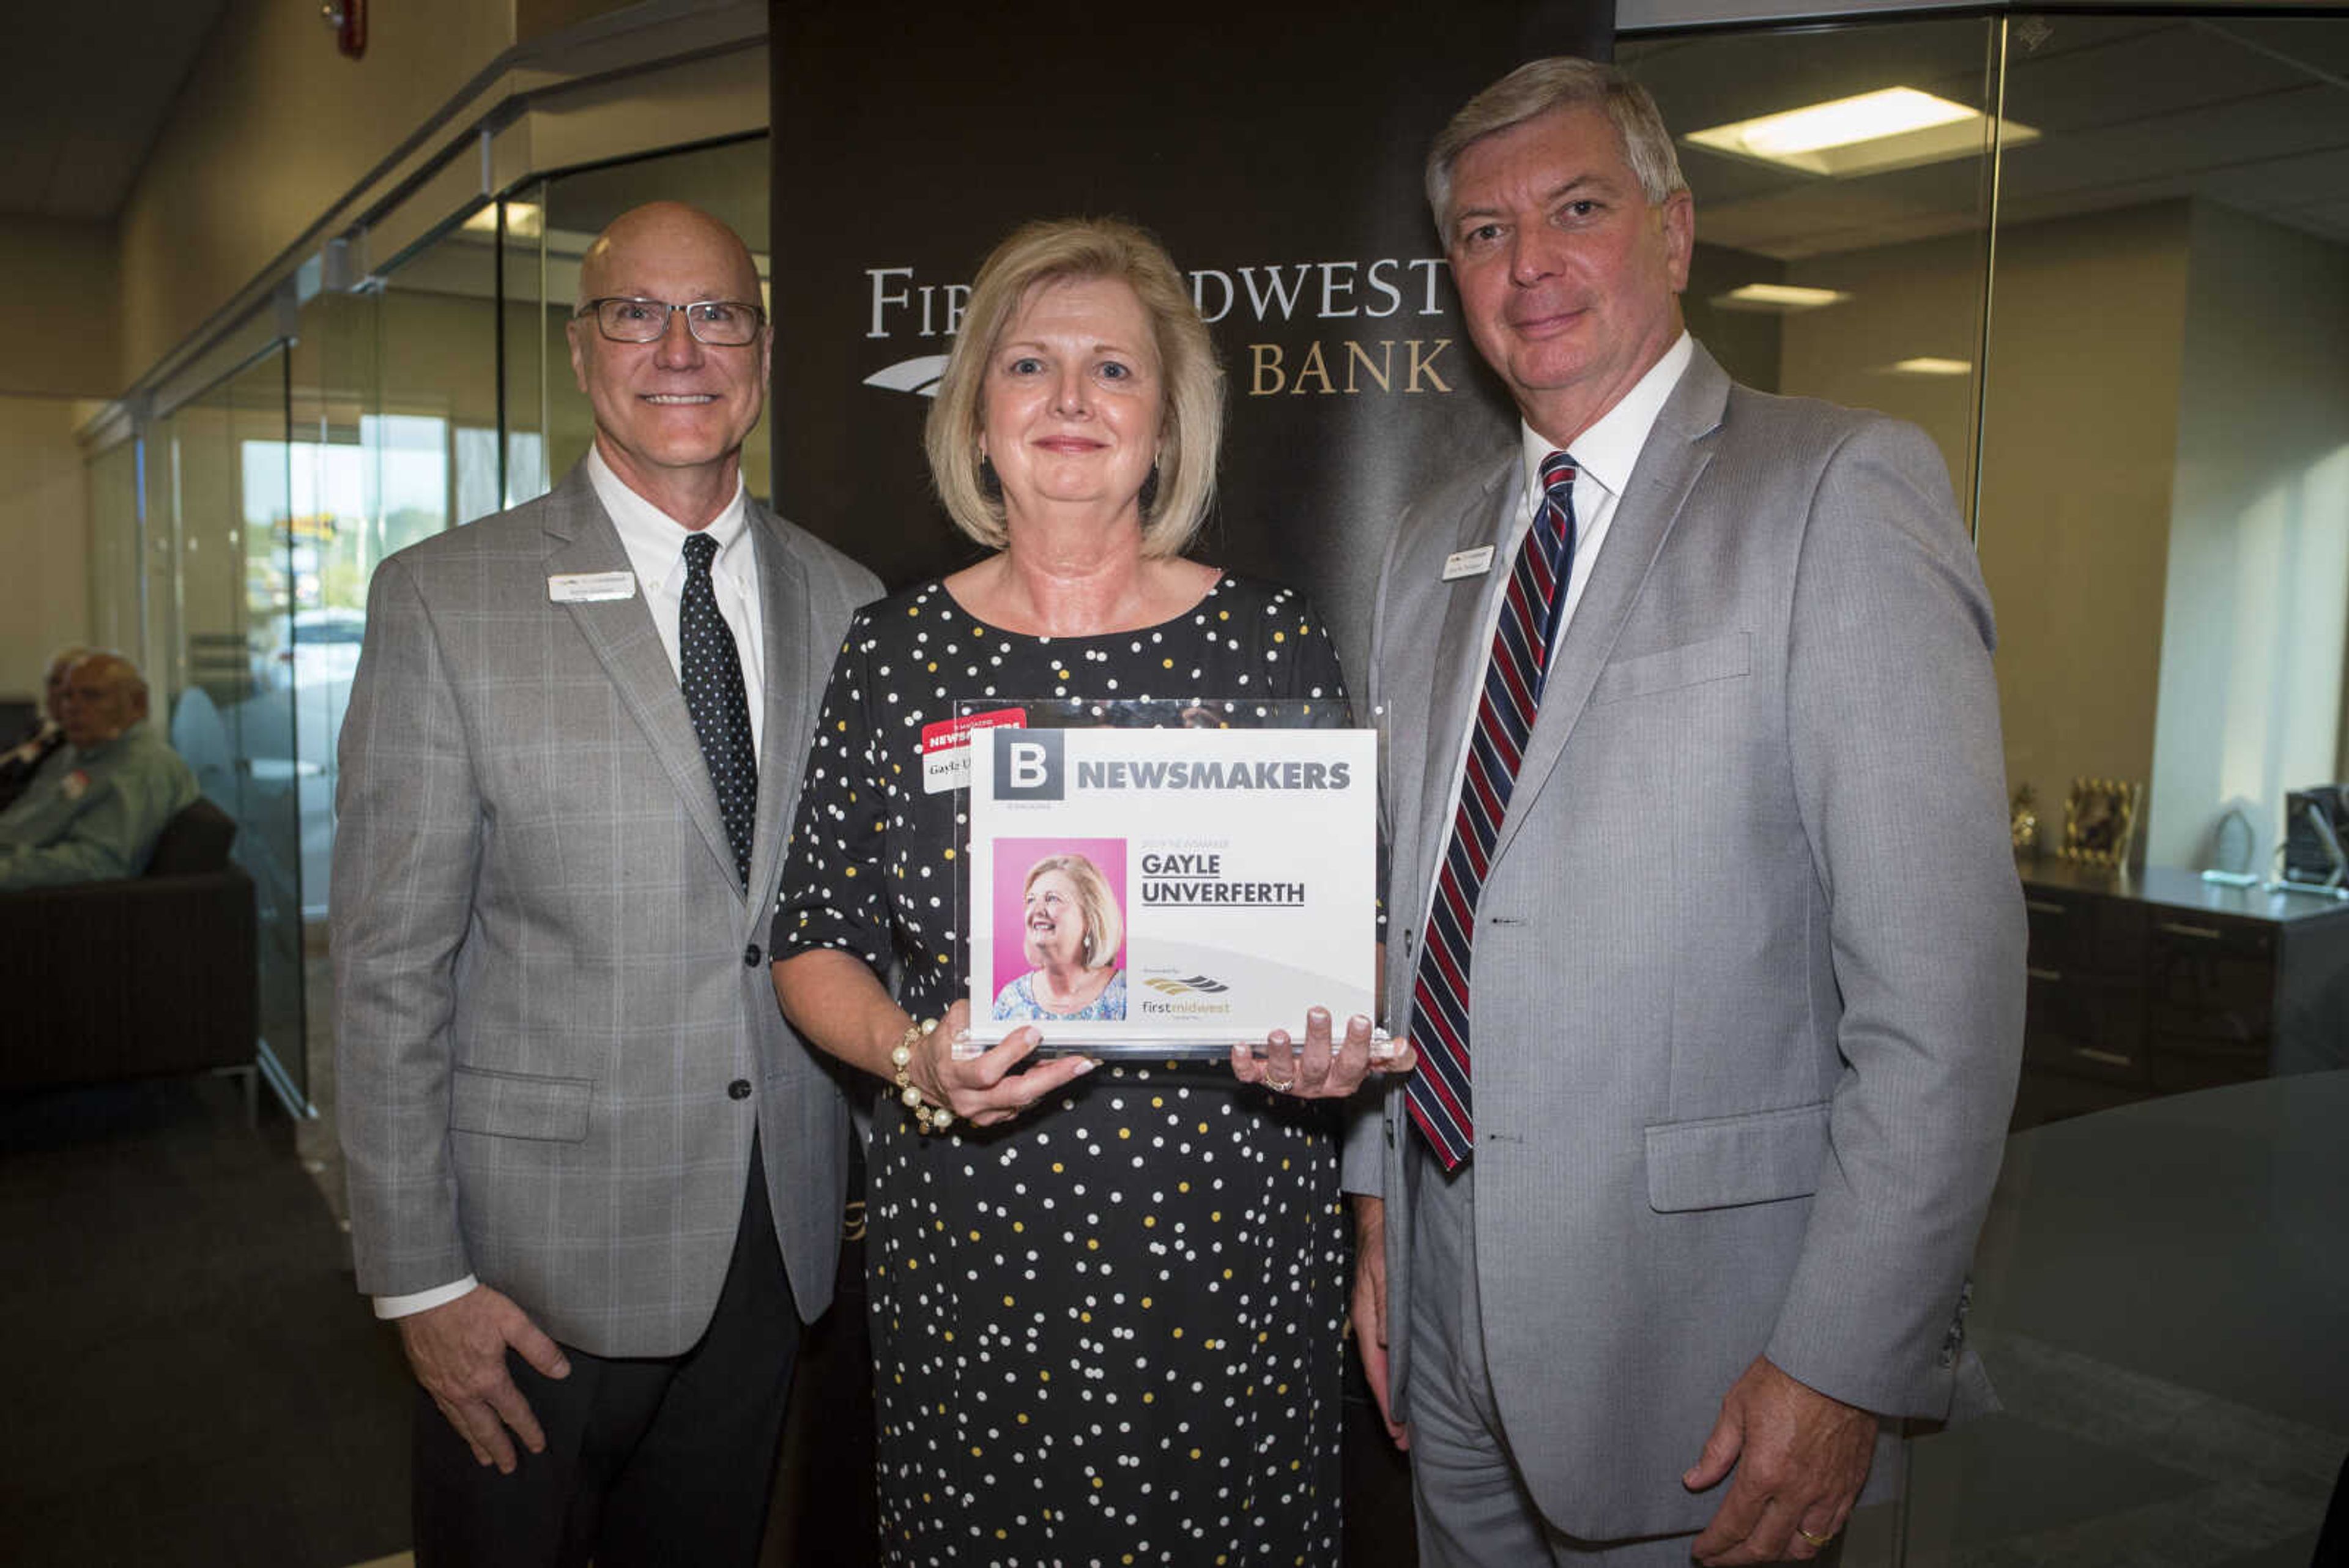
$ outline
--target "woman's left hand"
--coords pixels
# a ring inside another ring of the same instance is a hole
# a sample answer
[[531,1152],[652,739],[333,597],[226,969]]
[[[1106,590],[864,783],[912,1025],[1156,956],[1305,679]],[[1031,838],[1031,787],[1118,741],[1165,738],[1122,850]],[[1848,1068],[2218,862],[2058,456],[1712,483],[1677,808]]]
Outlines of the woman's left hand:
[[1325,1008],[1309,1009],[1303,1043],[1295,1042],[1286,1031],[1273,1031],[1260,1057],[1247,1044],[1233,1046],[1231,1068],[1240,1082],[1260,1085],[1271,1092],[1298,1098],[1342,1098],[1353,1095],[1372,1072],[1392,1075],[1410,1072],[1415,1065],[1415,1055],[1408,1041],[1397,1041],[1393,1056],[1374,1061],[1371,1054],[1372,1030],[1370,1019],[1359,1014],[1349,1020],[1342,1042],[1332,1043],[1332,1017]]

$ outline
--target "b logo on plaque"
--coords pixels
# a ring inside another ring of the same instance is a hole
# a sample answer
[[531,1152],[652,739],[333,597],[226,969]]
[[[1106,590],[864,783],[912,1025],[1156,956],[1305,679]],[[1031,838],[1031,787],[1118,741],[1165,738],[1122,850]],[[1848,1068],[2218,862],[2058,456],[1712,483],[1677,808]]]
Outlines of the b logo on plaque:
[[1064,731],[1023,729],[995,747],[993,775],[995,799],[1008,801],[1059,801],[1064,799]]

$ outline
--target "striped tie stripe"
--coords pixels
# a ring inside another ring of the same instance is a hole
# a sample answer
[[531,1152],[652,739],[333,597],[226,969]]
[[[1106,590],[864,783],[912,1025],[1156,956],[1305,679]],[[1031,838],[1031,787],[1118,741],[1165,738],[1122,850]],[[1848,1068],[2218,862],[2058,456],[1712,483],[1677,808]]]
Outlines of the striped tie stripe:
[[1474,915],[1540,698],[1576,545],[1572,488],[1577,470],[1568,455],[1552,452],[1540,465],[1546,498],[1514,561],[1495,634],[1464,770],[1460,797],[1414,977],[1413,1033],[1422,1068],[1407,1080],[1406,1100],[1414,1121],[1447,1170],[1457,1167],[1473,1150],[1468,992]]

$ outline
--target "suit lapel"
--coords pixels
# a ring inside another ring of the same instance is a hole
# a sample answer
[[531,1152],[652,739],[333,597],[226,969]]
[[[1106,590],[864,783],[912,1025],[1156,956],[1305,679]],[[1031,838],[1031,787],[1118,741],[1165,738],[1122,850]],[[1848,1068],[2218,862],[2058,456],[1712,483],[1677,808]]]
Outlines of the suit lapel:
[[781,528],[771,514],[753,500],[749,506],[749,525],[756,540],[756,562],[761,584],[764,651],[764,713],[750,888],[758,893],[753,916],[762,913],[769,891],[776,885],[782,851],[792,827],[800,738],[807,732],[809,694],[821,690],[829,668],[818,665],[833,650],[812,648],[808,585],[799,561],[787,550]]
[[1453,551],[1491,546],[1495,555],[1485,573],[1474,582],[1438,586],[1444,606],[1440,627],[1430,628],[1431,648],[1472,649],[1470,657],[1436,661],[1437,685],[1428,697],[1425,769],[1422,784],[1419,843],[1436,846],[1428,874],[1441,856],[1451,828],[1445,811],[1463,763],[1462,740],[1481,691],[1490,654],[1489,639],[1480,633],[1493,596],[1505,591],[1512,564],[1503,548],[1517,497],[1516,479],[1522,475],[1522,457],[1514,445],[1506,462],[1494,472],[1477,500],[1462,513]]
[[1701,346],[1696,346],[1690,366],[1660,412],[1610,523],[1603,546],[1556,656],[1493,853],[1495,860],[1506,852],[1588,704],[1588,698],[1687,497],[1712,455],[1703,439],[1719,427],[1729,385],[1727,377]]
[[[732,884],[735,863],[719,813],[714,789],[679,684],[641,589],[627,598],[564,606],[606,671],[627,711],[650,742],[653,753],[677,789],[684,807]],[[546,525],[548,576],[634,571],[616,531],[595,496],[584,462],[573,470],[550,499]]]

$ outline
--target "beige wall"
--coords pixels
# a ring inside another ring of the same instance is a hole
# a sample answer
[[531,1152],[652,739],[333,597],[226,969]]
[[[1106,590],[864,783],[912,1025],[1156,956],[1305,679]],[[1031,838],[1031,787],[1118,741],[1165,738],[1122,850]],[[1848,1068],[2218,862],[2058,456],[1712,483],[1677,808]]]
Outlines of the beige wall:
[[368,50],[356,62],[341,56],[313,6],[274,0],[229,0],[127,202],[120,219],[123,324],[119,379],[125,386],[171,352],[281,255],[514,42],[512,5],[472,0],[409,0],[370,9]]
[[37,689],[47,653],[59,645],[87,640],[89,635],[88,566],[90,553],[89,507],[82,453],[73,436],[76,430],[98,412],[101,404],[85,400],[0,395],[0,556],[8,565],[0,576],[0,693],[29,694]]
[[18,215],[0,215],[0,394],[105,399],[122,389],[116,240],[112,225]]
[[2192,215],[2183,327],[2184,361],[2168,565],[2168,619],[2160,655],[2160,718],[2151,769],[2148,859],[2154,864],[2203,865],[2213,824],[2231,802],[2241,805],[2263,857],[2273,846],[2284,792],[2335,777],[2345,632],[2349,632],[2349,250],[2221,207],[2198,202]]
[[[2002,232],[1983,400],[1979,551],[2001,631],[1997,660],[2010,788],[2033,784],[2053,843],[2060,837],[2064,800],[2075,776],[2147,780],[2152,769],[2187,286],[2188,208],[2180,202],[2024,226]],[[1783,389],[1887,410],[1922,424],[1942,448],[1962,504],[1971,464],[1969,382],[1889,375],[1884,367],[1914,354],[1980,359],[1983,240],[1968,234],[1824,258],[1792,267],[1787,281],[1850,290],[1851,302],[1787,319]]]

